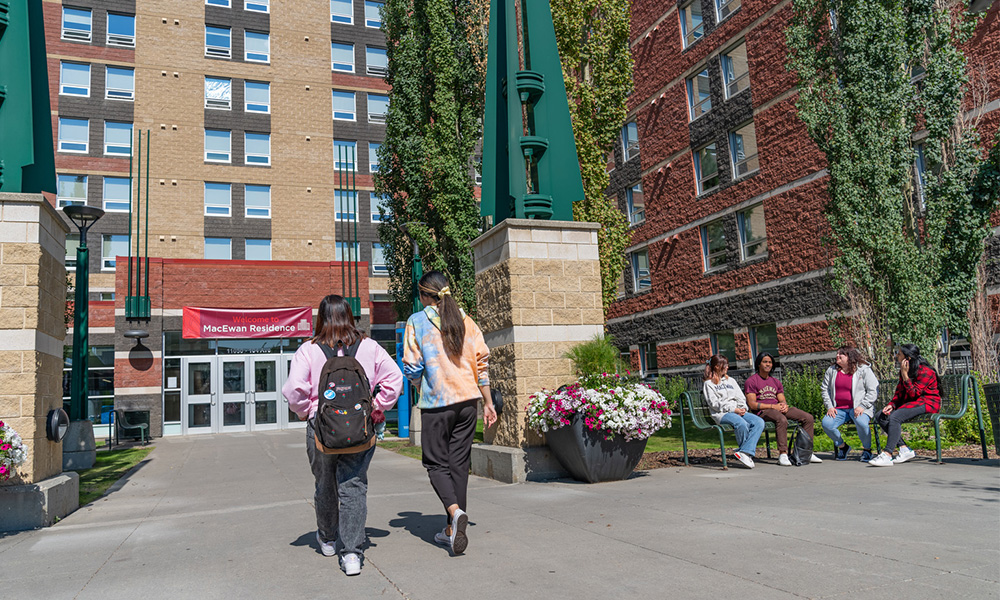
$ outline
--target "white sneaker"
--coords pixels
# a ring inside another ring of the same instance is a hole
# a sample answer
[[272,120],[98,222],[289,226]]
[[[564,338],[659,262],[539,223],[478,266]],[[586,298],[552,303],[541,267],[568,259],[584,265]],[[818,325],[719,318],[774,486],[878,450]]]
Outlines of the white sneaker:
[[891,461],[895,464],[900,464],[906,462],[910,460],[916,456],[914,451],[910,449],[906,446],[901,446],[899,449],[899,453],[897,457]]
[[786,453],[782,453],[779,457],[779,465],[784,466],[792,466],[787,454]]
[[319,544],[321,551],[324,556],[331,557],[336,555],[335,542],[323,542],[320,536],[319,531],[316,531],[316,538]]
[[452,519],[451,527],[452,531],[450,538],[450,546],[454,555],[458,555],[464,553],[468,545],[468,539],[466,535],[466,530],[468,523],[468,517],[466,513],[460,509],[456,509]]
[[437,543],[446,547],[451,547],[451,538],[447,531],[447,527],[442,530],[442,531],[435,534],[434,539],[435,543]]
[[821,463],[824,461],[823,460],[813,453],[810,458],[810,463]]
[[882,452],[868,463],[869,465],[879,467],[883,467],[892,466],[893,462],[891,454],[886,452]]
[[748,455],[738,451],[734,453],[734,457],[738,459],[741,463],[749,469],[753,469],[755,465],[751,457]]
[[360,574],[361,570],[361,561],[359,556],[354,553],[347,553],[342,557],[341,561],[343,569],[346,575],[351,576]]

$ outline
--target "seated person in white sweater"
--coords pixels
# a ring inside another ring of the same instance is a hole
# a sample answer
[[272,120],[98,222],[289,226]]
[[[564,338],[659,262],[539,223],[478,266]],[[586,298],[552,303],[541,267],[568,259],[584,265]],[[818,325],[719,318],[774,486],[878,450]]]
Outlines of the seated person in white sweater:
[[757,443],[764,429],[764,420],[749,411],[741,386],[733,379],[728,376],[728,360],[720,355],[713,355],[709,361],[704,371],[703,397],[711,412],[711,416],[717,424],[728,424],[733,427],[739,447],[733,456],[751,470],[755,466],[752,458],[755,454]]

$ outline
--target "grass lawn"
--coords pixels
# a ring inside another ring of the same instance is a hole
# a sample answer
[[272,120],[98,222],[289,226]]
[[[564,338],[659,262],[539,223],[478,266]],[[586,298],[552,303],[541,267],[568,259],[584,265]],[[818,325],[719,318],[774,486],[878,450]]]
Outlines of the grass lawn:
[[96,461],[93,468],[79,471],[80,479],[80,506],[85,505],[103,496],[107,489],[121,478],[129,470],[146,457],[155,447],[149,447],[102,451],[97,453]]

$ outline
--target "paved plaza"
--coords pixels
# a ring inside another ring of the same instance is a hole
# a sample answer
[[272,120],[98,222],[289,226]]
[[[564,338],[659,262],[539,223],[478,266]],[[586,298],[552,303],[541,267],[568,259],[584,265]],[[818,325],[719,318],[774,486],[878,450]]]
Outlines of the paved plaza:
[[370,542],[361,576],[348,578],[338,569],[336,559],[323,557],[315,543],[311,477],[304,452],[303,431],[269,432],[160,439],[146,461],[105,497],[78,510],[53,527],[0,537],[0,584],[3,598],[33,599],[202,598],[403,598],[437,600],[449,598],[735,598],[740,600],[798,598],[940,599],[1000,597],[1000,471],[997,461],[954,461],[938,466],[925,459],[886,469],[867,468],[856,462],[834,462],[786,469],[761,461],[755,470],[696,467],[651,470],[623,482],[589,485],[566,480],[508,485],[473,477],[470,484],[470,546],[466,555],[454,559],[431,541],[443,524],[443,512],[418,461],[379,449],[371,465],[367,529]]

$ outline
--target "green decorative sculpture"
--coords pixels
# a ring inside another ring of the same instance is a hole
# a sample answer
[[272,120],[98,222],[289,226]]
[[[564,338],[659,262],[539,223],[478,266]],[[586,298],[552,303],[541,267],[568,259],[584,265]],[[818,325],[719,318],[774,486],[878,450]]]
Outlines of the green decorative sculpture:
[[573,221],[572,203],[585,198],[550,7],[548,0],[520,0],[520,24],[515,11],[515,0],[491,0],[488,51],[483,159],[483,180],[481,214],[493,217],[494,225],[508,218],[525,218]]
[[55,170],[42,6],[41,0],[0,0],[0,141],[0,191],[30,193],[55,192]]

